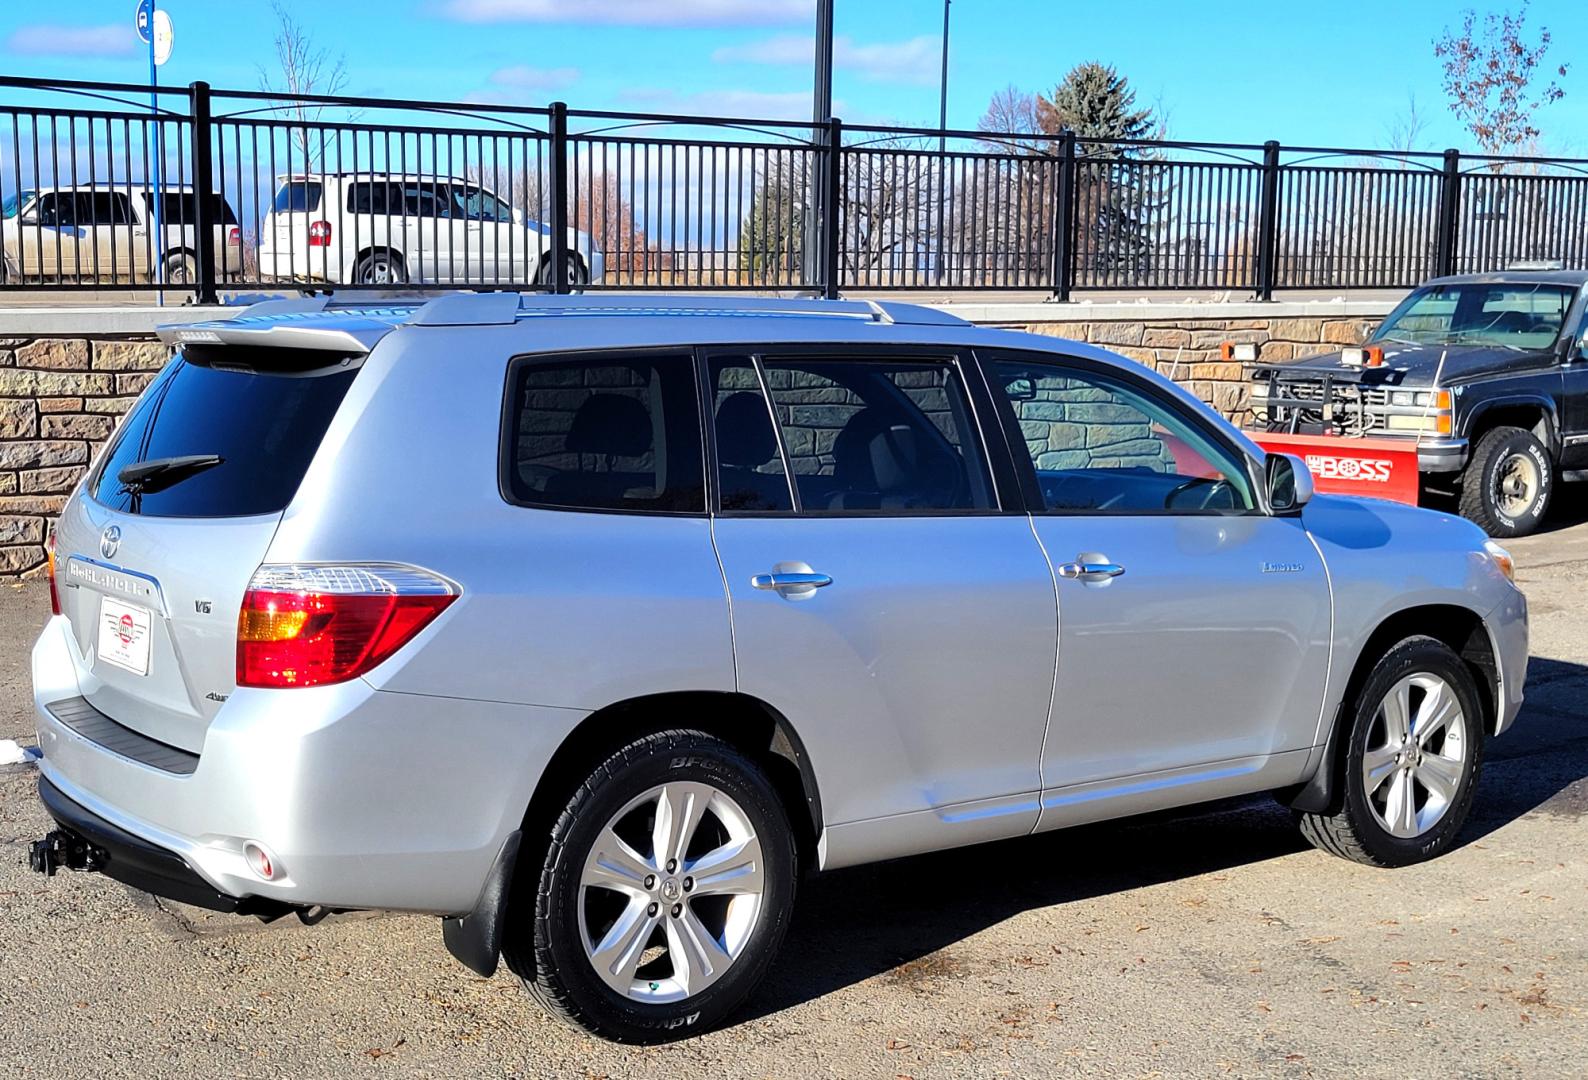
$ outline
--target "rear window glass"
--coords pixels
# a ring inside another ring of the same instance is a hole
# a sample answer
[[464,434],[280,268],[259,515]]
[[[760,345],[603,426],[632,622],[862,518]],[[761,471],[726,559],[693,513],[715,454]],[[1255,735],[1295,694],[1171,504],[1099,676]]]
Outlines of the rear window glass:
[[[166,191],[161,194],[162,226],[185,225],[194,225],[198,218],[195,193]],[[218,224],[235,225],[237,220],[228,203],[218,194],[211,194],[207,199],[212,220]]]
[[[324,368],[325,373],[259,373],[202,366],[178,358],[149,386],[130,415],[94,481],[93,496],[104,505],[124,512],[173,517],[228,517],[278,513],[287,507],[358,369],[349,367]],[[117,477],[122,470],[137,463],[190,455],[217,455],[221,462],[166,484],[150,483],[141,495],[126,492]]]
[[278,213],[293,212],[312,212],[318,210],[321,200],[322,186],[319,182],[291,181],[283,184],[276,194],[273,206],[274,211]]
[[702,513],[705,508],[699,415],[692,361],[688,355],[543,363],[522,362],[515,371],[504,487],[514,502],[541,506],[649,512]]

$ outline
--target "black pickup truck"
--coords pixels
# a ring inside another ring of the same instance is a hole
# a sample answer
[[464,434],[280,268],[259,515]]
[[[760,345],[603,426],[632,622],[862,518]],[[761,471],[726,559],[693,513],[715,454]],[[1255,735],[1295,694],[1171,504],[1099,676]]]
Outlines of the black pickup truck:
[[1588,271],[1513,271],[1437,278],[1418,288],[1391,312],[1362,348],[1253,366],[1252,406],[1256,429],[1277,433],[1405,440],[1415,444],[1421,477],[1427,487],[1453,489],[1462,513],[1497,538],[1525,535],[1540,526],[1557,480],[1588,479]]

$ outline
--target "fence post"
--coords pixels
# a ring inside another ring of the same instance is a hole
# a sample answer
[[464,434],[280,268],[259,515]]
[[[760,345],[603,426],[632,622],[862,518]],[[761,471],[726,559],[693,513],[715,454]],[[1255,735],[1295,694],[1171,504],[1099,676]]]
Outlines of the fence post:
[[1459,150],[1452,148],[1444,151],[1444,165],[1440,183],[1435,258],[1435,276],[1446,276],[1456,272],[1458,230],[1461,180]]
[[842,179],[842,121],[837,118],[830,118],[827,124],[823,191],[820,223],[822,230],[822,280],[823,296],[828,299],[837,299],[839,293],[840,277]]
[[1280,172],[1280,143],[1271,139],[1264,144],[1264,151],[1261,182],[1257,277],[1257,298],[1262,301],[1272,300],[1277,274],[1278,237],[1277,232],[1277,218]]
[[[194,195],[194,259],[196,266],[195,297],[198,304],[218,304],[215,231],[220,223],[215,220],[215,199],[213,201],[211,89],[207,82],[195,81],[190,84],[190,111],[192,131],[192,184]],[[155,251],[164,251],[164,236],[155,238]],[[150,193],[155,200],[161,200],[161,192]],[[166,221],[163,227],[168,230],[171,222]]]
[[1055,192],[1052,233],[1053,237],[1052,300],[1065,303],[1070,299],[1073,285],[1074,228],[1075,224],[1074,203],[1077,167],[1076,138],[1073,131],[1066,128],[1061,133],[1061,153]]
[[550,184],[552,293],[565,294],[569,292],[567,252],[566,248],[569,225],[568,184],[568,124],[566,103],[558,101],[551,104]]

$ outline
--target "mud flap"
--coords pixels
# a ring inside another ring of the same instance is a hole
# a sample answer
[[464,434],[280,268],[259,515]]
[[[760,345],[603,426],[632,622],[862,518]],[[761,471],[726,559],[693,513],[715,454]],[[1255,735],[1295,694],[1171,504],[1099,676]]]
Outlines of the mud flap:
[[499,964],[503,925],[509,902],[509,893],[522,835],[521,830],[516,830],[507,837],[493,864],[474,908],[465,915],[443,918],[443,938],[448,951],[466,967],[484,977],[491,978]]

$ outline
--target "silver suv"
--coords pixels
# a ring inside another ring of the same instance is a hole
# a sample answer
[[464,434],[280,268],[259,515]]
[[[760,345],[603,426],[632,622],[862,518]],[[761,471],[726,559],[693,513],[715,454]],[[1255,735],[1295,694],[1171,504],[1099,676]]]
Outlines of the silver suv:
[[1275,791],[1319,848],[1380,867],[1414,863],[1449,849],[1468,815],[1485,740],[1513,723],[1523,696],[1527,612],[1506,554],[1464,520],[1390,503],[1318,496],[1299,460],[1264,454],[1201,403],[1144,367],[1084,344],[972,326],[934,311],[887,303],[483,294],[367,309],[288,300],[163,333],[181,352],[148,389],[61,513],[52,561],[56,609],[32,653],[45,804],[60,826],[32,849],[37,870],[88,869],[187,903],[267,917],[379,908],[435,913],[454,956],[484,976],[503,958],[548,1008],[610,1038],[648,1042],[694,1032],[725,1018],[763,977],[784,935],[799,875],[1253,792]]

